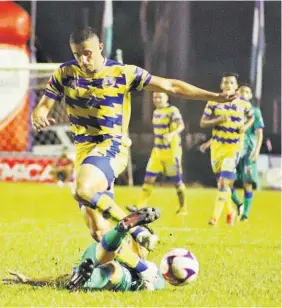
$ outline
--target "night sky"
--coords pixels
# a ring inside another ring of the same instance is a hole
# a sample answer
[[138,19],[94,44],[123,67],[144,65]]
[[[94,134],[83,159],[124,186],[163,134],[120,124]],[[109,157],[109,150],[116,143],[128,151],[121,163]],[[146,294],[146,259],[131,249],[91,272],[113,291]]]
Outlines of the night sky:
[[[243,81],[247,81],[249,74],[254,2],[248,1],[235,2],[231,1],[210,2],[202,1],[190,2],[189,8],[190,16],[187,48],[189,55],[187,73],[184,79],[189,82],[211,90],[217,90],[221,73],[225,71],[235,71],[239,73]],[[53,62],[63,62],[72,58],[68,43],[68,36],[74,28],[87,22],[87,15],[89,24],[100,31],[102,22],[103,2],[69,2],[37,1],[37,21],[36,34],[38,39],[39,61],[45,61],[49,58]],[[281,3],[277,1],[265,2],[266,52],[264,72],[264,83],[262,109],[265,119],[269,124],[269,130],[271,130],[272,104],[274,99],[280,100],[281,91],[280,87],[281,73]],[[114,6],[114,36],[113,49],[123,48],[125,62],[144,66],[144,51],[140,33],[139,16],[140,2],[115,1]],[[179,18],[179,9],[171,12],[169,23],[171,23],[169,45],[171,51],[169,60],[178,57],[178,41],[181,37],[179,29],[172,23]],[[157,6],[166,5],[160,3],[149,3],[149,25],[153,30],[154,18],[154,12]],[[193,104],[184,110],[184,114],[196,113],[199,118],[204,104],[199,110],[199,105]],[[169,77],[183,78],[176,70],[168,68]],[[30,2],[17,2],[30,13]],[[197,122],[191,120],[192,126],[196,128]],[[180,3],[174,2],[172,6],[176,7]],[[156,75],[159,71],[153,71]]]

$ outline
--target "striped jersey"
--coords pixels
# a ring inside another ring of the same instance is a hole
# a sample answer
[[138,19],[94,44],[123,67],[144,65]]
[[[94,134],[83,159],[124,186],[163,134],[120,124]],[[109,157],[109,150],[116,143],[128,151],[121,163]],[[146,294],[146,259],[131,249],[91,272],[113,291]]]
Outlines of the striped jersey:
[[252,108],[251,103],[242,99],[237,99],[232,102],[223,104],[211,101],[210,100],[207,104],[204,111],[204,116],[211,118],[215,118],[221,116],[226,116],[231,119],[214,127],[212,131],[212,140],[211,147],[215,147],[222,146],[226,149],[237,151],[240,151],[244,137],[244,133],[240,133],[239,129],[243,126],[245,122],[245,118],[252,115]]
[[178,108],[169,104],[168,106],[161,108],[155,109],[153,113],[153,121],[152,119],[154,134],[154,147],[153,152],[161,154],[172,153],[176,156],[181,155],[182,151],[181,142],[181,138],[180,134],[175,134],[172,139],[172,141],[168,143],[168,141],[162,135],[169,133],[175,129],[179,124],[178,123],[183,121],[180,112]]
[[152,76],[145,70],[133,65],[125,65],[109,59],[105,59],[104,66],[99,72],[95,72],[91,75],[84,73],[76,60],[69,61],[63,64],[54,72],[47,85],[45,91],[45,95],[50,98],[55,100],[59,100],[64,96],[67,111],[71,125],[73,137],[75,143],[88,142],[94,142],[95,137],[102,135],[108,135],[112,137],[119,137],[126,136],[128,128],[131,112],[131,105],[130,92],[136,90],[141,91],[149,82]]

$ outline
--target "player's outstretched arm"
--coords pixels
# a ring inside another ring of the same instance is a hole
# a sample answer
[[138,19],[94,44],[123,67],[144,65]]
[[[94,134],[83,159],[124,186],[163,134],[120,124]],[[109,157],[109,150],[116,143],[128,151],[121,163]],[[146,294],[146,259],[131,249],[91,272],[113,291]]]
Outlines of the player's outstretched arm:
[[55,123],[55,119],[48,117],[48,115],[55,103],[55,100],[54,100],[50,98],[45,95],[44,94],[39,103],[33,111],[31,117],[32,126],[34,130],[39,131],[44,128]]
[[156,76],[152,76],[149,82],[144,88],[146,90],[158,92],[164,92],[170,95],[187,99],[210,101],[215,101],[220,103],[224,103],[232,101],[236,98],[236,94],[224,93],[217,93],[208,91],[197,87],[182,81],[175,79],[168,79]]

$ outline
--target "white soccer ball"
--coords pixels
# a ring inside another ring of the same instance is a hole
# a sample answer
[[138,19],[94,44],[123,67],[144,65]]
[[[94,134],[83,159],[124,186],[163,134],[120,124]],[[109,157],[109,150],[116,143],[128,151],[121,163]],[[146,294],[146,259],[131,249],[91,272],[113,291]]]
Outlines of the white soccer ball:
[[171,284],[175,286],[180,286],[188,284],[196,280],[198,275],[199,269],[199,264],[195,256],[189,251],[185,249],[181,248],[173,249],[166,254],[164,256],[161,261],[160,268],[161,273],[165,279]]

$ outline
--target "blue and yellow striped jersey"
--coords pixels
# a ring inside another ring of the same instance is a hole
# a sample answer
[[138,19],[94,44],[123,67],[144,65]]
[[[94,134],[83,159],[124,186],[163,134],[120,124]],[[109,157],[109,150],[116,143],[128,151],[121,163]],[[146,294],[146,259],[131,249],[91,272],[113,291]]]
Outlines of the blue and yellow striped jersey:
[[45,95],[51,99],[58,100],[64,96],[68,115],[71,123],[73,138],[76,143],[87,142],[92,142],[95,137],[101,135],[109,135],[115,137],[121,137],[126,136],[130,119],[131,111],[131,105],[130,92],[136,90],[141,91],[149,82],[152,76],[145,70],[133,65],[124,65],[109,59],[105,59],[104,67],[98,72],[90,76],[84,73],[76,60],[64,63],[55,71],[45,89]]
[[211,147],[223,146],[227,149],[238,151],[242,146],[242,142],[244,137],[244,133],[240,133],[239,129],[244,125],[246,117],[252,115],[252,107],[250,102],[241,99],[237,99],[232,102],[223,104],[216,103],[218,102],[209,101],[206,106],[204,112],[204,116],[210,118],[214,118],[225,115],[225,116],[229,117],[230,120],[223,123],[214,127],[212,131],[212,140]]
[[163,108],[155,109],[153,113],[153,121],[152,119],[154,134],[154,147],[153,151],[159,153],[166,154],[170,151],[174,156],[181,155],[182,151],[181,142],[181,138],[180,134],[175,134],[170,144],[162,135],[169,133],[174,130],[178,126],[178,122],[183,122],[182,117],[178,108],[171,105],[169,105]]

